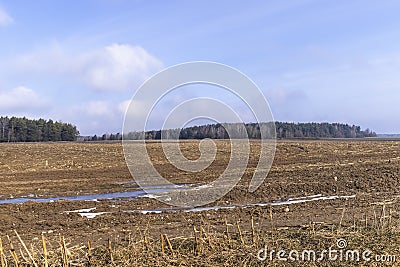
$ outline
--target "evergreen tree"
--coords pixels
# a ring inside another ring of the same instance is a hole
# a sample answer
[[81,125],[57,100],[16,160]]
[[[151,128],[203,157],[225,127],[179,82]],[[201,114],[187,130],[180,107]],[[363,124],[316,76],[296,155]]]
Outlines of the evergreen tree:
[[[273,127],[272,122],[268,123],[250,123],[244,125],[247,132],[248,138],[255,139],[261,139],[261,129],[268,130],[272,132],[263,132],[263,136],[274,137],[274,129],[277,138],[353,138],[376,137],[376,134],[368,129],[363,132],[359,126],[335,123],[299,123],[275,122],[275,127]],[[211,125],[195,126],[182,129],[175,129],[159,131],[151,131],[143,133],[137,132],[131,132],[124,136],[124,138],[132,140],[141,139],[144,135],[146,139],[161,139],[161,135],[164,138],[175,138],[179,135],[179,139],[202,139],[206,138],[219,139],[225,139],[229,138],[227,129],[232,134],[231,138],[244,137],[244,133],[239,132],[243,125],[244,124],[234,123],[229,123],[227,124],[215,124]]]
[[11,117],[12,118],[4,117],[0,117],[0,142],[29,142],[52,141],[75,141],[79,133],[76,127],[71,124],[69,124],[58,122],[54,122],[51,120],[47,121],[43,119],[33,120],[28,119],[24,117],[23,118]]

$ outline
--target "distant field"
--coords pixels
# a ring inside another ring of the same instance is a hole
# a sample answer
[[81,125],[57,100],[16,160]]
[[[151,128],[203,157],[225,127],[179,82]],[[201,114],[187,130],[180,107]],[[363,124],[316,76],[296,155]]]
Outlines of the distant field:
[[[42,204],[32,201],[16,204],[0,204],[0,233],[7,259],[11,262],[6,235],[10,236],[15,245],[19,243],[13,230],[17,231],[25,242],[33,245],[39,251],[41,233],[53,244],[53,250],[58,251],[60,236],[64,236],[72,258],[82,252],[87,258],[87,241],[100,248],[93,255],[100,266],[111,259],[100,259],[103,254],[108,256],[108,238],[112,241],[115,261],[119,260],[128,266],[135,263],[145,266],[163,265],[166,261],[173,266],[188,265],[191,261],[199,265],[208,266],[229,264],[257,266],[268,263],[258,261],[254,254],[267,243],[271,246],[278,247],[298,248],[302,245],[319,248],[334,245],[338,237],[345,237],[351,246],[364,246],[384,252],[400,255],[399,247],[392,245],[399,241],[400,151],[400,140],[369,139],[365,140],[296,140],[278,141],[275,160],[268,177],[260,188],[254,193],[247,192],[248,184],[256,167],[260,146],[258,141],[251,141],[252,153],[244,177],[234,189],[207,209],[189,212],[177,211],[151,198],[143,197],[131,199],[93,199],[77,201],[49,201],[45,198],[74,197],[112,193],[121,193],[139,190],[130,175],[125,163],[121,144],[117,142],[101,143],[36,143],[0,144],[0,201],[45,199]],[[149,142],[147,147],[155,166],[163,176],[176,183],[202,185],[214,180],[225,169],[229,159],[230,147],[227,140],[216,140],[218,151],[216,161],[207,169],[200,173],[187,173],[178,170],[165,160],[159,142]],[[180,145],[184,155],[193,159],[199,157],[198,141],[185,141]],[[132,260],[122,251],[129,248],[137,252]],[[145,262],[146,252],[153,260]],[[222,258],[221,263],[215,259],[218,255]],[[172,252],[167,244],[171,241]],[[92,209],[73,212],[82,209]]]

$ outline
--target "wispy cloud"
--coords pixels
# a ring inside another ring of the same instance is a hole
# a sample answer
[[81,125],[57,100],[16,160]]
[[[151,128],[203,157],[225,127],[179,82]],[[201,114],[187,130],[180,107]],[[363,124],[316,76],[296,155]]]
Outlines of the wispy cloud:
[[8,114],[12,114],[16,115],[21,114],[28,114],[33,113],[39,110],[46,108],[48,103],[45,99],[39,96],[35,91],[30,88],[24,86],[20,86],[11,90],[5,91],[0,91],[0,112],[7,112]]
[[40,49],[32,53],[20,57],[17,61],[17,69],[23,72],[30,71],[38,74],[47,75],[55,74],[71,80],[75,80],[84,84],[90,88],[95,90],[108,91],[121,91],[129,89],[134,89],[150,76],[161,69],[163,65],[160,60],[153,56],[140,46],[132,46],[128,44],[115,44],[85,52],[73,53],[68,53],[60,44],[56,43],[45,49]]
[[91,100],[71,107],[67,110],[58,108],[59,109],[53,111],[55,117],[61,117],[66,120],[75,123],[79,125],[79,129],[82,134],[100,134],[108,132],[111,133],[121,132],[122,130],[123,119],[126,108],[130,102],[129,100],[123,101],[119,103],[114,103],[113,101],[103,100]]
[[10,24],[14,21],[12,17],[0,6],[0,26],[5,26]]
[[[363,58],[355,59],[350,56],[335,63],[294,72],[286,72],[275,78],[275,85],[280,90],[267,90],[266,94],[271,103],[272,109],[278,120],[310,121],[336,121],[359,124],[364,127],[369,127],[378,132],[383,132],[387,129],[398,129],[399,121],[398,115],[400,109],[396,103],[399,97],[400,80],[396,74],[400,66],[400,55],[395,52],[383,54],[367,56]],[[306,99],[302,93],[306,93]]]

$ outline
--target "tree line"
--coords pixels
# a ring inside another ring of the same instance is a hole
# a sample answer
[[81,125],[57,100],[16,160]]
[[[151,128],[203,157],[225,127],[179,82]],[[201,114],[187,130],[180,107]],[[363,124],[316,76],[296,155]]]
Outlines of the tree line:
[[344,124],[340,123],[286,123],[278,122],[276,126],[277,137],[280,138],[354,138],[377,137],[376,133],[368,129],[362,131],[360,126]]
[[[261,131],[267,131],[262,134],[268,138],[276,137],[280,139],[295,138],[354,138],[377,137],[376,133],[368,129],[362,130],[360,126],[337,123],[307,123],[271,122],[269,123],[249,123],[245,124],[235,123],[213,124],[198,126],[194,126],[181,129],[156,130],[144,132],[129,132],[123,136],[119,133],[115,134],[105,134],[101,136],[91,136],[85,137],[84,141],[111,140],[120,140],[123,138],[127,140],[139,140],[143,139],[152,140],[158,140],[162,137],[165,139],[202,139],[207,138],[216,139],[243,138],[244,134],[250,139],[261,139]],[[231,136],[227,133],[231,133]],[[275,133],[273,132],[275,128]]]
[[79,132],[75,126],[69,123],[55,122],[51,120],[39,119],[32,119],[13,117],[0,117],[0,142],[35,142],[58,141],[76,141],[79,134]]

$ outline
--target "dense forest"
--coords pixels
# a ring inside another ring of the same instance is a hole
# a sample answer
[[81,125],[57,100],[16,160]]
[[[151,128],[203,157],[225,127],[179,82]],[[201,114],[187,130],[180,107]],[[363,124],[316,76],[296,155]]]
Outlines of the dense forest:
[[80,133],[75,126],[69,123],[55,122],[48,120],[41,119],[35,120],[28,119],[24,117],[23,118],[11,117],[12,118],[4,117],[0,117],[0,142],[35,142],[58,141],[75,141]]
[[[281,139],[286,138],[353,138],[376,137],[376,133],[368,129],[364,130],[359,126],[337,123],[297,123],[275,122],[276,137]],[[128,140],[136,140],[143,139],[143,135],[147,139],[161,139],[161,134],[166,139],[179,137],[181,139],[201,139],[205,138],[220,139],[225,139],[229,138],[226,128],[230,132],[237,136],[243,136],[243,133],[240,133],[241,125],[237,123],[229,123],[225,124],[214,124],[199,126],[195,126],[182,129],[158,130],[144,132],[130,132],[123,137]],[[256,123],[249,123],[244,125],[250,139],[259,139],[261,135],[260,130],[260,125]],[[86,137],[84,141],[109,140],[121,140],[123,136],[119,133],[115,134],[105,134],[100,137],[98,135]],[[273,129],[267,122],[265,129]],[[273,133],[266,133],[267,136],[273,136]]]

